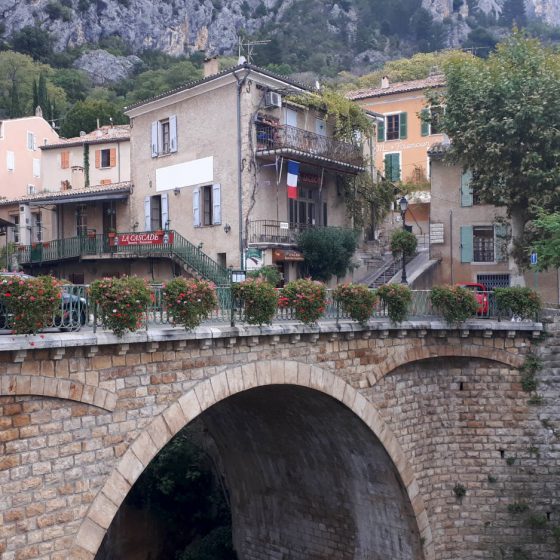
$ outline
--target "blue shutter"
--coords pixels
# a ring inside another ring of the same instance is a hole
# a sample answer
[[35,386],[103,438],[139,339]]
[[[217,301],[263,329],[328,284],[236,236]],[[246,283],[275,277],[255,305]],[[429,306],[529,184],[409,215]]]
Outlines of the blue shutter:
[[473,258],[473,226],[461,226],[460,231],[460,236],[461,262],[464,263],[468,263],[472,262]]
[[507,246],[508,241],[507,236],[507,224],[495,224],[494,228],[495,240],[495,262],[503,262],[507,260],[508,253]]
[[384,158],[384,174],[386,179],[388,180],[392,180],[392,154],[386,154]]
[[170,152],[177,152],[177,118],[175,114],[169,117],[170,140]]
[[400,160],[400,154],[392,153],[394,154],[385,154],[385,178],[391,181],[398,181],[401,179]]
[[406,139],[407,137],[407,113],[405,112],[401,112],[399,118],[399,138],[402,139]]
[[385,140],[385,120],[383,117],[383,120],[377,121],[377,138],[378,142],[381,142]]
[[420,113],[421,125],[421,136],[428,136],[430,133],[430,124],[428,121],[430,113],[428,109],[424,108],[425,109],[422,109]]
[[468,207],[473,206],[473,191],[471,186],[472,174],[473,173],[469,169],[461,174],[461,207]]

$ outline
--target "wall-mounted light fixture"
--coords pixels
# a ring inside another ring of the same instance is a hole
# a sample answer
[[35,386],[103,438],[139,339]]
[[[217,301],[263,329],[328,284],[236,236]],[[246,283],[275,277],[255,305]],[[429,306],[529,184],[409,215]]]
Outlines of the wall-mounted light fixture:
[[227,234],[230,233],[231,229],[231,228],[230,224],[226,223],[223,228],[225,233]]
[[180,189],[179,187],[175,187],[173,191],[174,193],[174,195],[180,195]]

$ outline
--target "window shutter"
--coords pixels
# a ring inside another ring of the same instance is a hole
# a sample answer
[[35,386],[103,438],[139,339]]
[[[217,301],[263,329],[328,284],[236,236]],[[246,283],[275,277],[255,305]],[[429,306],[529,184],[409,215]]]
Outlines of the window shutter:
[[169,229],[169,210],[168,193],[161,193],[161,206],[162,226],[165,230]]
[[40,159],[37,158],[33,158],[33,173],[34,177],[40,177]]
[[385,140],[385,119],[382,120],[377,122],[377,138],[378,142],[381,142]]
[[399,128],[400,126],[399,134],[399,138],[402,139],[406,139],[407,137],[407,114],[406,112],[402,112],[401,114],[400,112],[399,123]]
[[7,169],[12,171],[15,170],[15,153],[12,151],[7,151]]
[[115,167],[116,165],[116,148],[111,148],[110,151],[110,167]]
[[213,202],[213,209],[212,224],[221,224],[221,184],[214,184],[212,188],[213,188],[213,196],[212,200]]
[[32,141],[33,151],[36,151],[37,149],[37,143],[35,134],[33,134],[32,137]]
[[100,168],[101,166],[101,150],[95,150],[95,166],[96,168]]
[[384,170],[385,178],[388,180],[392,180],[392,154],[386,154],[384,158]]
[[468,207],[473,206],[473,192],[471,187],[472,173],[469,169],[468,171],[463,172],[461,176],[461,207]]
[[507,234],[507,224],[497,224],[494,226],[495,242],[495,258],[496,262],[503,262],[507,260],[508,253],[507,248],[507,241],[508,243]]
[[473,230],[472,226],[461,226],[460,231],[460,236],[461,262],[464,263],[468,263],[472,262],[473,258]]
[[158,156],[158,121],[153,121],[151,127],[151,154],[152,158]]
[[430,113],[428,109],[422,109],[420,114],[421,122],[421,136],[428,136],[430,133],[430,124],[427,120],[429,117]]
[[170,152],[177,152],[177,118],[175,114],[169,117],[170,140]]
[[200,225],[200,204],[199,206],[200,193],[198,189],[193,190],[193,226],[195,227],[199,227]]
[[400,158],[400,154],[392,154],[392,162],[391,166],[392,170],[392,179],[393,181],[397,181],[401,180]]
[[151,205],[150,196],[146,196],[144,200],[145,223],[144,227],[144,231],[151,231]]

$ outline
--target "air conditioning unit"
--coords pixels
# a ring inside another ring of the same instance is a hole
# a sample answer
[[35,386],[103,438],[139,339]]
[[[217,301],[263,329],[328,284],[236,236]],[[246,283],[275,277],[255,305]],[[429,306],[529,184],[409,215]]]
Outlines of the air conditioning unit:
[[282,105],[282,98],[280,94],[275,92],[269,91],[268,91],[265,96],[265,105],[267,108],[272,107],[276,107],[280,108]]

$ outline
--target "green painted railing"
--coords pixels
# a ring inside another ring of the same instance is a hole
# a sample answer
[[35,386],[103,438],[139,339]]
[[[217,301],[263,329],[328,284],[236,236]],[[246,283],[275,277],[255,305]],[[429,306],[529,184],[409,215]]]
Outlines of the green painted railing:
[[[145,257],[158,256],[176,258],[197,274],[213,282],[219,286],[225,286],[231,284],[231,273],[228,269],[223,267],[207,255],[200,249],[175,231],[168,231],[169,237],[173,239],[173,243],[124,245],[111,243],[107,236],[103,235],[64,238],[45,242],[19,246],[14,251],[17,261],[20,265],[39,264],[94,255],[102,255],[106,254]],[[132,235],[151,232],[128,232]],[[125,235],[124,232],[117,235]]]

